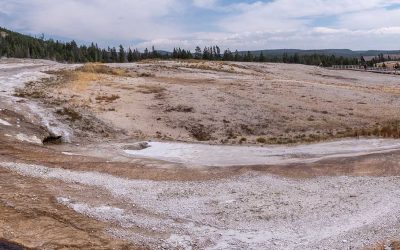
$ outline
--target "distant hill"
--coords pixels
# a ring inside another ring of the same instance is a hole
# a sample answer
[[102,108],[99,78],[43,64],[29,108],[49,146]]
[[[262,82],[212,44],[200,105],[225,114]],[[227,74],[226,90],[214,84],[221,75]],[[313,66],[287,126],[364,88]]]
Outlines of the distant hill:
[[117,48],[114,47],[106,49],[98,47],[96,43],[91,43],[89,46],[85,45],[79,45],[74,41],[66,42],[50,39],[38,38],[5,29],[0,27],[0,57],[22,58],[43,59],[47,59],[62,62],[76,63],[97,62],[110,63],[130,61],[131,62],[151,58],[162,58],[167,57],[172,53],[168,52],[147,51],[147,53],[141,53],[136,50],[126,50],[121,46]]
[[[281,57],[285,52],[288,56],[292,56],[296,54],[300,56],[305,55],[311,55],[316,54],[321,55],[325,55],[329,56],[334,55],[337,57],[341,56],[347,58],[359,58],[362,56],[377,56],[381,54],[396,54],[400,55],[400,50],[375,50],[359,51],[355,51],[347,49],[334,49],[312,50],[286,49],[276,49],[274,50],[261,50],[251,51],[249,52],[255,56],[259,56],[263,51],[264,56],[273,57]],[[245,55],[248,51],[240,51],[239,54]]]
[[172,54],[173,53],[168,51],[162,50],[156,50],[156,52],[163,56],[171,56]]
[[[136,50],[132,51],[124,49],[122,46],[105,49],[98,47],[96,43],[91,43],[91,45],[78,45],[75,41],[67,42],[56,41],[51,39],[46,40],[42,37],[38,38],[11,31],[0,27],[0,57],[32,58],[37,59],[48,59],[63,62],[78,63],[93,62],[103,62],[107,63],[132,61],[155,58],[166,59],[189,59],[199,56],[179,48],[173,53],[168,51],[160,50],[140,52]],[[215,49],[219,47],[207,47],[198,59],[211,60],[242,61],[297,63],[300,64],[329,66],[336,65],[351,65],[358,64],[361,56],[365,57],[365,61],[371,61],[371,64],[388,60],[384,55],[390,55],[391,59],[396,59],[400,54],[400,50],[391,51],[382,50],[355,51],[347,49],[302,50],[294,49],[259,50],[251,51],[242,51],[237,54],[221,51],[222,55],[217,54]],[[375,60],[374,57],[380,56],[381,60]],[[367,57],[371,59],[366,60]]]

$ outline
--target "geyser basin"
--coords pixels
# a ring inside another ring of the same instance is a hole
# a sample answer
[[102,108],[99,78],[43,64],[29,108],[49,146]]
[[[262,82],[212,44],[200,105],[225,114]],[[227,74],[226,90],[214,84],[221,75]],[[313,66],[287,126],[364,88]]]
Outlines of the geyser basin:
[[323,159],[341,157],[349,157],[400,150],[400,140],[386,139],[351,139],[337,141],[303,145],[289,146],[266,146],[262,147],[256,146],[240,146],[210,145],[168,142],[149,142],[150,147],[140,150],[124,150],[124,152],[132,156],[155,159],[173,162],[204,166],[265,165],[271,165],[297,163],[306,163],[315,162]]

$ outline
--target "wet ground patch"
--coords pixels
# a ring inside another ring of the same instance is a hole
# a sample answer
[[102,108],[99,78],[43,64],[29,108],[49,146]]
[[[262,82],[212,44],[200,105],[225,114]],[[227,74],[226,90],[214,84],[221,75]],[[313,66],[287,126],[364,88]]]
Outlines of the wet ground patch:
[[1,239],[0,240],[0,249],[3,250],[23,250],[27,249],[17,244],[12,243],[8,241]]

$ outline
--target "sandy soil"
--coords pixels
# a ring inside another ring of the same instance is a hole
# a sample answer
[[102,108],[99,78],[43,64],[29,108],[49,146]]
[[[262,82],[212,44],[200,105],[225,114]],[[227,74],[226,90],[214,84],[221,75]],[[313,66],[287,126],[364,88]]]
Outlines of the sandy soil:
[[[224,163],[223,155],[230,152],[226,147],[179,143],[179,161],[156,157],[153,153],[145,158],[125,153],[137,145],[137,139],[167,138],[171,140],[195,141],[193,126],[203,131],[212,126],[210,142],[219,143],[227,138],[226,129],[238,129],[240,136],[227,142],[233,143],[245,135],[251,145],[261,135],[270,141],[281,133],[294,140],[301,127],[306,134],[328,133],[330,128],[338,130],[350,125],[357,129],[398,117],[398,78],[361,72],[332,71],[297,65],[251,64],[196,64],[189,62],[163,62],[112,66],[127,69],[101,75],[78,71],[78,77],[69,74],[53,79],[41,71],[71,69],[77,66],[30,60],[0,60],[0,246],[12,243],[22,248],[51,249],[351,249],[374,248],[398,239],[400,224],[399,161],[398,140],[348,140],[309,145],[258,147],[252,149],[258,157],[270,159],[263,164],[252,165],[228,163],[215,168],[204,162],[187,163],[184,159],[196,159],[195,154],[199,146],[204,157]],[[74,142],[58,145],[42,144],[43,139],[60,134]],[[247,157],[246,148],[234,146],[238,163]],[[247,122],[257,132],[251,133],[238,125]],[[318,113],[311,110],[328,101],[323,108],[329,113]],[[294,107],[303,107],[291,117],[286,114]],[[337,115],[347,108],[352,108],[353,115]],[[26,88],[14,95],[14,89],[26,84]],[[27,83],[43,77],[47,78],[39,83]],[[268,129],[260,126],[269,118]],[[42,93],[43,86],[49,86],[48,92]],[[219,154],[213,154],[213,147],[218,147]],[[286,126],[292,126],[294,130],[285,132]],[[163,147],[155,153],[171,150]],[[314,121],[308,119],[312,112]]]

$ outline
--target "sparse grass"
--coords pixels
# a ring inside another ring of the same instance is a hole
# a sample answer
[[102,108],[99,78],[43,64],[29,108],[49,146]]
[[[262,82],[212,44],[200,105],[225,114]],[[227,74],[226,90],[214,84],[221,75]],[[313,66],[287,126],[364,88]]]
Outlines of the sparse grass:
[[53,72],[47,72],[57,76],[58,78],[57,83],[62,84],[69,83],[71,88],[75,91],[80,92],[86,90],[92,82],[99,81],[103,79],[108,75],[124,77],[130,77],[131,75],[126,70],[117,68],[112,68],[104,64],[100,64],[88,63],[74,70],[64,70]]
[[99,102],[103,102],[101,101],[108,102],[113,102],[118,99],[120,99],[120,96],[118,95],[112,94],[114,95],[98,95],[95,99]]
[[143,73],[138,73],[138,75],[136,76],[141,77],[154,77],[155,75],[151,73],[145,72],[141,72]]
[[299,134],[292,136],[288,135],[288,134],[277,137],[265,138],[266,142],[260,142],[258,137],[256,141],[260,143],[271,144],[281,144],[304,143],[312,143],[326,140],[335,139],[346,138],[369,137],[389,138],[400,139],[400,120],[391,120],[393,121],[388,121],[369,127],[352,128],[348,128],[344,130],[332,131],[317,131],[306,134]]
[[315,117],[313,116],[309,116],[307,119],[307,121],[315,121]]
[[30,91],[26,89],[16,89],[15,92],[14,96],[20,97],[23,98],[28,98],[39,99],[47,97],[44,91],[36,90]]
[[194,111],[194,108],[192,107],[180,104],[178,105],[173,107],[169,107],[164,111],[167,112],[175,112],[190,113]]
[[233,67],[229,66],[229,68],[225,68],[224,66],[227,65],[222,62],[214,62],[212,63],[204,61],[199,61],[193,60],[195,61],[189,61],[189,63],[185,64],[184,67],[188,68],[204,70],[222,72],[231,73],[235,73],[235,69]]
[[145,94],[159,94],[165,91],[166,89],[164,87],[157,85],[138,85],[139,90],[137,92]]
[[389,244],[381,244],[378,246],[371,249],[372,250],[384,250],[388,249],[395,250],[400,250],[400,242],[398,241],[394,241]]
[[255,140],[259,143],[260,143],[264,144],[268,142],[267,141],[264,137],[260,137]]
[[56,111],[57,114],[59,115],[66,116],[68,120],[73,121],[71,122],[77,121],[82,119],[82,117],[78,112],[73,109],[69,107],[63,107],[65,108]]
[[212,139],[212,129],[209,127],[207,127],[202,124],[194,124],[196,125],[188,126],[186,128],[189,132],[196,140],[201,141],[208,141]]
[[113,68],[103,64],[97,63],[88,63],[74,70],[64,70],[53,72],[46,72],[57,76],[57,81],[52,81],[64,85],[68,83],[70,88],[76,92],[81,92],[86,90],[92,83],[100,81],[106,79],[107,75],[115,76],[120,77],[131,77],[131,74],[127,70],[119,68]]
[[89,73],[102,74],[118,76],[121,76],[126,77],[131,75],[126,71],[126,70],[118,68],[112,68],[108,66],[103,64],[93,63],[88,63],[84,65],[76,70],[77,71]]
[[363,128],[349,131],[354,135],[352,136],[374,136],[386,138],[393,138],[397,139],[400,138],[400,120],[391,120],[393,121],[388,121],[383,124],[376,124],[375,126],[368,128]]

